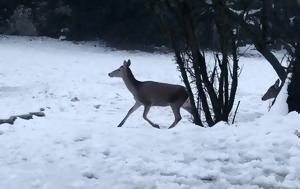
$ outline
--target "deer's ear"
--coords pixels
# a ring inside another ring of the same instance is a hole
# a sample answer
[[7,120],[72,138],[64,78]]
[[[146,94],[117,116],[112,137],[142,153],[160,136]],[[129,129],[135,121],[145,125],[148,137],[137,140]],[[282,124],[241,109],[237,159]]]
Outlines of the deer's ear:
[[125,60],[124,59],[123,66],[127,66],[127,61]]
[[129,67],[131,63],[131,61],[129,60],[126,62],[125,60],[123,65],[127,67]]
[[129,68],[130,64],[131,66],[131,60],[129,58],[127,62]]

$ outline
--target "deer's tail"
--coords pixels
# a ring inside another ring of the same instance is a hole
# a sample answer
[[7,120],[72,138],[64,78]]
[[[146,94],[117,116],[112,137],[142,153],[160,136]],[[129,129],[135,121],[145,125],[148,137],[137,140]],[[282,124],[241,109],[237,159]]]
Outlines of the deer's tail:
[[190,100],[188,97],[187,99],[182,106],[182,108],[189,112],[191,114],[192,114],[192,110]]

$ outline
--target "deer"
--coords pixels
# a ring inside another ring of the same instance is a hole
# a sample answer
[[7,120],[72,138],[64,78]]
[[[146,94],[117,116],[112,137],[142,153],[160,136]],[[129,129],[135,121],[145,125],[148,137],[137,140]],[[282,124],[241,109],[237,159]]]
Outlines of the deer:
[[130,68],[131,63],[130,59],[124,61],[122,65],[117,69],[108,74],[109,78],[110,77],[122,78],[127,88],[132,94],[135,100],[135,104],[131,107],[126,115],[123,119],[119,124],[118,127],[122,127],[125,122],[129,116],[141,106],[144,106],[143,118],[154,128],[160,129],[159,125],[152,122],[147,116],[151,107],[154,106],[158,106],[163,107],[170,106],[174,115],[175,119],[173,123],[169,126],[169,130],[170,129],[176,126],[178,122],[182,119],[180,112],[180,107],[191,113],[191,108],[186,89],[184,86],[158,82],[152,81],[138,81],[134,76]]
[[263,101],[265,101],[276,97],[278,94],[280,90],[280,81],[278,78],[277,81],[270,87],[269,88],[265,94],[263,95],[262,100]]

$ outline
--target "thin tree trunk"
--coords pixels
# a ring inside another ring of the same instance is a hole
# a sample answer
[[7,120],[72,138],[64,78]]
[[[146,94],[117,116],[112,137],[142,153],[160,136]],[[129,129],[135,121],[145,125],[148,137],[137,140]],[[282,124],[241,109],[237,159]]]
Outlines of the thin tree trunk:
[[300,113],[300,46],[298,43],[298,45],[296,48],[296,53],[295,51],[296,56],[294,61],[292,62],[293,66],[291,81],[288,87],[288,96],[287,100],[289,111],[289,112],[294,111],[298,111],[296,112]]
[[231,110],[233,106],[237,89],[238,83],[238,62],[237,51],[237,47],[235,35],[236,34],[232,33],[232,48],[231,46],[233,58],[232,79],[230,95],[229,102],[229,109]]

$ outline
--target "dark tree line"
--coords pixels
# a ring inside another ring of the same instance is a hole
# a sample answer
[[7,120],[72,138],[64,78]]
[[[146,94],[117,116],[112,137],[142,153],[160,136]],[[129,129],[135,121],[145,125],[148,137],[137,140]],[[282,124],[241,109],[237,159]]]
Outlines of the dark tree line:
[[56,38],[64,38],[68,40],[94,40],[101,39],[117,47],[123,48],[127,45],[130,48],[143,48],[149,46],[160,46],[166,43],[166,38],[162,34],[158,28],[158,19],[149,11],[145,5],[146,0],[115,0],[111,1],[103,0],[91,0],[87,1],[77,0],[34,0],[30,1],[26,0],[0,0],[0,33],[4,34],[17,35],[48,36]]
[[[19,35],[49,36],[56,38],[62,37],[68,40],[92,40],[101,39],[117,47],[144,48],[151,46],[159,46],[163,45],[171,47],[171,44],[159,28],[159,20],[151,8],[149,8],[149,0],[115,0],[111,1],[105,0],[88,0],[90,1],[77,0],[0,0],[0,33],[4,34]],[[268,45],[274,47],[281,47],[276,43],[271,43],[268,39],[268,34],[269,28],[280,30],[292,36],[297,37],[297,34],[288,28],[283,31],[281,25],[277,25],[278,21],[286,25],[292,21],[295,28],[299,26],[299,11],[297,6],[297,0],[284,1],[278,0],[265,1],[259,0],[249,0],[241,1],[229,0],[230,7],[240,12],[247,10],[247,17],[252,19],[254,23],[261,17],[265,17],[269,20],[267,24],[263,24],[264,38]],[[201,14],[205,12],[201,17],[201,21],[197,33],[201,39],[200,48],[216,48],[218,42],[210,39],[215,38],[216,34],[214,26],[207,11],[206,1],[199,1],[197,5],[197,11],[192,14]],[[240,34],[240,44],[250,43],[248,39],[242,31]],[[267,11],[259,11],[261,7],[265,7]],[[298,15],[298,17],[293,18],[294,15]],[[263,6],[263,2],[267,2]]]

